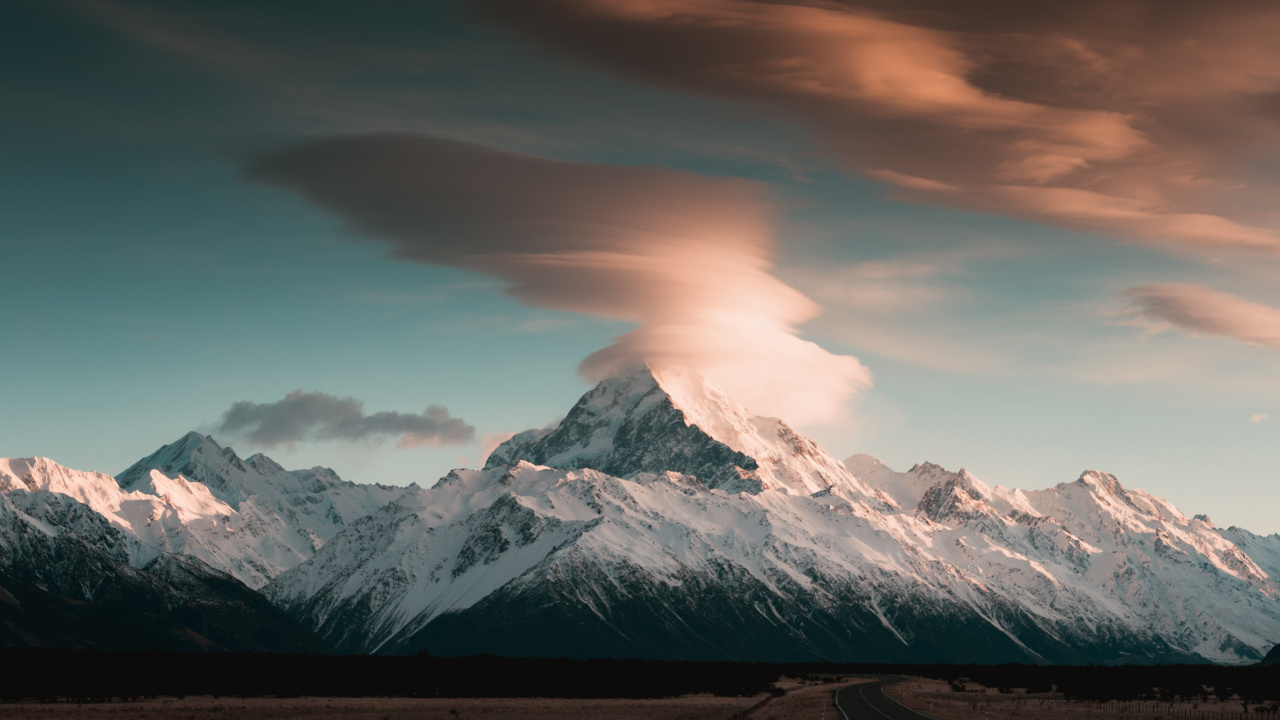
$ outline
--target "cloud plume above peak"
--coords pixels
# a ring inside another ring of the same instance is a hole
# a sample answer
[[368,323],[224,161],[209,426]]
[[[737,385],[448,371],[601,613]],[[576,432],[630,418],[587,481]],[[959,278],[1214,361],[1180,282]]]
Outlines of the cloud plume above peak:
[[714,178],[666,169],[573,163],[507,153],[476,145],[417,136],[381,135],[331,138],[261,155],[246,171],[251,178],[291,189],[344,218],[356,233],[388,242],[392,256],[408,261],[459,267],[492,275],[509,283],[509,293],[525,304],[634,322],[639,326],[584,361],[580,370],[592,382],[641,362],[694,367],[753,410],[801,423],[836,420],[851,394],[871,383],[869,373],[855,358],[833,354],[797,336],[795,327],[819,313],[817,305],[773,276],[773,205],[764,184],[733,178]]
[[729,0],[476,0],[488,18],[538,40],[551,50],[649,84],[739,101],[792,118],[828,144],[847,168],[887,182],[898,196],[1154,243],[1280,252],[1274,205],[1274,150],[1280,139],[1275,98],[1280,97],[1280,9],[1273,4],[1239,0],[1216,3],[1085,0],[1067,7],[979,0],[959,6],[942,0],[847,0],[836,2]]
[[365,414],[362,401],[352,397],[341,398],[321,392],[294,390],[280,400],[270,403],[236,402],[223,414],[215,428],[217,432],[240,436],[259,446],[271,448],[309,440],[375,441],[398,437],[397,447],[464,445],[474,439],[476,429],[459,418],[451,417],[447,409],[438,405],[429,406],[422,414],[387,411]]

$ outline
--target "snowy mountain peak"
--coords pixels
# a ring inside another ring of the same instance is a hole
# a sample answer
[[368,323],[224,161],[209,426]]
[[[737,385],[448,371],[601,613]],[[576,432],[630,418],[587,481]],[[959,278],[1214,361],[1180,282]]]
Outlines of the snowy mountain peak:
[[927,492],[936,487],[960,478],[970,487],[978,488],[979,495],[990,495],[990,489],[964,470],[954,473],[934,463],[926,462],[914,466],[906,472],[895,472],[874,456],[858,454],[845,459],[844,466],[869,487],[871,493],[886,499],[889,505],[901,512],[911,513],[916,511]]
[[648,369],[657,385],[684,415],[687,424],[697,426],[714,439],[744,454],[755,455],[766,453],[771,449],[767,443],[761,443],[758,433],[747,410],[732,399],[721,389],[707,381],[696,371],[679,368],[668,368],[656,371],[651,365]]
[[27,458],[0,458],[0,491],[22,490],[35,491],[46,489],[54,484],[58,488],[75,486],[81,484],[77,473],[47,458],[39,457]]
[[226,524],[236,513],[234,509],[217,499],[202,484],[190,482],[180,476],[172,478],[153,470],[126,490],[118,486],[116,480],[103,473],[75,471],[43,458],[0,460],[0,489],[12,497],[15,490],[64,496],[90,509],[131,538],[127,548],[127,561],[139,567],[155,558],[159,552],[184,551],[202,541],[196,537],[206,532],[216,535],[226,532]]
[[1108,495],[1121,496],[1126,494],[1125,490],[1116,477],[1108,473],[1092,470],[1086,470],[1076,482],[1080,485],[1095,488]]
[[628,477],[640,472],[676,471],[698,476],[706,485],[734,492],[759,492],[764,486],[753,474],[759,467],[756,461],[692,425],[648,367],[641,366],[606,379],[582,396],[560,423],[553,430],[521,432],[498,447],[491,455],[485,469],[527,461],[535,464],[564,469],[593,468],[617,477]]
[[995,518],[1001,515],[991,502],[993,490],[963,469],[954,474],[949,473],[944,480],[929,488],[924,492],[916,509],[917,513],[937,522],[967,522],[980,518]]
[[886,472],[893,472],[882,461],[875,457],[867,454],[859,453],[849,457],[845,461],[846,467],[852,472],[860,477],[875,475]]
[[244,460],[245,465],[252,468],[260,473],[267,474],[276,474],[286,472],[285,468],[269,457],[259,453],[255,453]]
[[217,535],[206,537],[186,532],[160,543],[182,542],[184,551],[226,571],[252,587],[261,587],[275,575],[304,561],[351,522],[383,506],[403,490],[381,485],[359,485],[342,480],[331,469],[320,467],[290,472],[265,455],[256,454],[243,461],[231,447],[222,447],[212,438],[193,431],[153,452],[117,476],[118,490],[182,506],[188,511],[176,513],[176,521],[188,524],[199,516],[198,528]]
[[756,493],[767,489],[805,496],[835,488],[851,495],[873,495],[864,484],[814,442],[797,434],[780,419],[754,416],[694,370],[638,366],[603,381],[583,395],[557,427],[543,431],[528,431],[515,436],[492,452],[485,469],[525,460],[535,464],[564,469],[592,468],[616,477],[632,477],[639,473],[673,472],[693,476],[710,488],[726,491]]
[[192,430],[187,433],[175,443],[171,444],[185,448],[189,451],[193,450],[211,438],[196,431]]
[[115,478],[121,487],[127,490],[134,489],[135,485],[146,482],[151,470],[158,470],[171,477],[181,474],[189,480],[205,484],[220,500],[237,504],[248,496],[238,484],[230,481],[233,477],[242,476],[250,472],[232,448],[221,446],[211,437],[192,431],[173,443],[163,446],[124,471]]

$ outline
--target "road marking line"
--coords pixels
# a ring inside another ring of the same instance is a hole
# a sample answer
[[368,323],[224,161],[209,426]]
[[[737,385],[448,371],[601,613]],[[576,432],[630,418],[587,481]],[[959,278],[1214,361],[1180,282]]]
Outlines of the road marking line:
[[[859,693],[867,707],[873,710],[883,717],[893,720],[884,711],[877,707],[866,698],[865,691],[871,685],[869,684],[861,686]],[[881,686],[882,694],[883,692],[883,686]]]
[[848,715],[840,704],[839,701],[839,693],[850,686],[847,685],[838,689],[835,694],[835,703],[837,708],[841,713],[844,716],[845,720],[850,720]]

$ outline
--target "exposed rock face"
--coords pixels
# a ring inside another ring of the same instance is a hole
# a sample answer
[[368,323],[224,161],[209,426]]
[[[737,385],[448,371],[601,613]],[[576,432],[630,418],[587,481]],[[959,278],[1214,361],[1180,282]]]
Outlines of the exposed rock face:
[[766,489],[805,495],[837,488],[847,493],[870,494],[870,490],[839,462],[810,440],[799,435],[780,420],[751,415],[720,390],[685,371],[659,371],[640,366],[627,373],[604,381],[583,396],[556,428],[546,431],[531,431],[514,436],[491,454],[485,469],[521,461],[563,469],[591,468],[616,477],[630,477],[640,473],[675,472],[696,477],[706,487],[731,492],[757,493]]
[[496,449],[486,463],[486,469],[511,464],[523,460],[534,464],[568,469],[591,468],[610,475],[625,477],[641,472],[673,471],[695,476],[707,487],[724,489],[730,492],[759,492],[764,486],[758,475],[759,465],[754,459],[716,439],[689,421],[651,374],[639,371],[621,382],[602,383],[582,397],[557,427],[545,433],[517,435]]
[[1271,649],[1263,659],[1260,664],[1265,665],[1280,665],[1280,644],[1278,644]]

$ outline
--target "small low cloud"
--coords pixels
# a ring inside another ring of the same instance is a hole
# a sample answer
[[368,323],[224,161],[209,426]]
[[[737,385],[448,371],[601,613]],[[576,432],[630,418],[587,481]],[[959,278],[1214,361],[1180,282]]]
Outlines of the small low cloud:
[[218,432],[242,437],[257,445],[265,447],[291,446],[299,441],[381,441],[397,437],[397,448],[461,445],[473,441],[476,428],[460,419],[452,417],[444,406],[431,405],[422,414],[388,411],[366,414],[361,400],[353,397],[341,398],[317,391],[309,392],[294,390],[279,401],[268,403],[237,401],[224,413],[215,428]]
[[1237,296],[1216,291],[1204,285],[1177,284],[1172,283],[1137,287],[1124,291],[1122,295],[1129,298],[1133,304],[1129,312],[1130,324],[1142,325],[1153,331],[1175,328],[1190,332],[1228,337],[1247,344],[1280,349],[1280,309],[1253,302]]
[[1265,420],[1269,417],[1267,413],[1254,413],[1251,418],[1251,422],[1255,424],[1260,423]]

